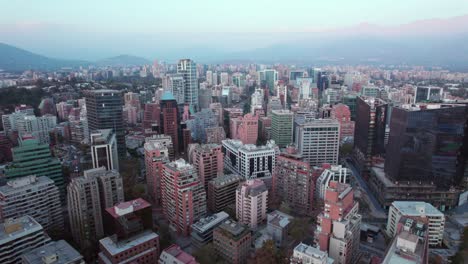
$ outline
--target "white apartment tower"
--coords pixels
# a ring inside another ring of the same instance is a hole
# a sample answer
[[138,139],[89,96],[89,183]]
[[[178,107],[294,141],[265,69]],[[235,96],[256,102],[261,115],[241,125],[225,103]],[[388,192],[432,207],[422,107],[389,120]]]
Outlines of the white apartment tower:
[[195,62],[189,59],[180,59],[177,65],[177,73],[182,74],[185,83],[184,96],[184,103],[189,104],[195,108],[199,107],[198,106],[198,90],[197,71]]
[[266,219],[266,214],[268,199],[268,190],[266,186],[262,180],[256,179],[248,180],[239,186],[236,191],[236,216],[239,222],[245,224],[254,229],[261,223]]

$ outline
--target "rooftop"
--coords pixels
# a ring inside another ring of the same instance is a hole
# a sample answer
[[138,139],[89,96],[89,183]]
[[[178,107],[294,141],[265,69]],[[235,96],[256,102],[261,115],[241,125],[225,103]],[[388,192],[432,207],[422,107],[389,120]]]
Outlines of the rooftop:
[[164,90],[163,96],[162,94],[161,100],[176,100],[172,93],[171,92],[166,90],[165,92]]
[[235,182],[239,182],[245,179],[241,176],[236,174],[226,174],[228,175],[219,176],[216,178],[210,181],[211,182],[217,187],[229,184]]
[[174,244],[169,247],[163,250],[162,254],[166,253],[173,256],[175,258],[181,262],[185,264],[193,264],[197,263],[194,257],[187,253],[182,250],[178,245]]
[[53,241],[43,246],[33,249],[27,253],[22,256],[24,261],[29,264],[42,264],[44,263],[43,259],[51,259],[56,260],[50,263],[57,264],[62,264],[79,261],[83,259],[83,255],[82,257],[77,250],[76,250],[65,241],[63,239],[58,241]]
[[115,255],[134,247],[147,242],[158,237],[157,234],[149,230],[144,231],[126,239],[121,239],[117,241],[112,238],[114,237],[105,237],[99,241],[102,246],[112,255]]
[[287,226],[291,221],[293,218],[293,217],[280,211],[276,210],[267,215],[267,217],[268,225],[272,225],[277,226],[283,228]]
[[14,219],[6,219],[4,223],[0,223],[0,245],[14,240],[24,236],[38,231],[43,230],[42,226],[38,223],[31,217],[27,215]]
[[244,145],[241,140],[233,139],[224,139],[226,140],[222,140],[222,144],[231,148],[240,150],[241,151],[251,152],[260,151],[271,150],[275,150],[276,146],[275,141],[273,140],[269,140],[266,145],[258,146],[251,144],[246,144]]
[[437,216],[442,217],[445,215],[442,213],[432,205],[430,203],[414,201],[395,201],[391,204],[405,215],[408,216],[419,216],[423,215],[432,216]]
[[150,203],[141,198],[137,198],[137,199],[125,202],[122,202],[112,207],[108,208],[106,208],[106,211],[110,214],[115,218],[116,218],[141,210],[145,208],[151,207]]
[[244,225],[232,220],[225,220],[218,228],[223,231],[224,231],[223,234],[229,236],[234,239],[237,239],[243,236],[245,233],[250,232],[250,230],[244,226]]
[[220,212],[204,218],[202,218],[197,222],[192,225],[192,229],[195,231],[202,233],[216,226],[220,223],[224,221],[229,218],[229,216],[226,212],[222,211]]
[[0,186],[0,194],[7,196],[8,194],[18,192],[19,190],[28,189],[34,186],[49,184],[53,184],[54,182],[49,178],[45,176],[37,177],[34,175],[30,175],[32,176],[28,176],[22,177],[8,181],[6,185],[2,186]]
[[433,103],[423,103],[419,104],[405,104],[398,107],[409,111],[416,111],[431,110],[447,108],[460,107],[466,107],[465,104],[451,104]]

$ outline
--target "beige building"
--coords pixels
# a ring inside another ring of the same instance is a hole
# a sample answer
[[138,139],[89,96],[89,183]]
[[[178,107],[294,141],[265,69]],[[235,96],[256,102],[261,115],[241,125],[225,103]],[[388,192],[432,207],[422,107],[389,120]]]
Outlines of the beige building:
[[266,186],[263,181],[258,179],[248,180],[239,186],[236,191],[236,216],[239,222],[243,224],[247,225],[252,228],[256,228],[258,224],[262,223],[266,218],[266,214],[268,198],[268,190]]
[[73,238],[78,245],[83,249],[91,243],[95,243],[104,236],[102,217],[104,208],[112,207],[115,203],[124,202],[123,185],[121,175],[116,171],[108,171],[103,167],[85,171],[83,176],[73,179],[67,188],[68,210],[71,230]]

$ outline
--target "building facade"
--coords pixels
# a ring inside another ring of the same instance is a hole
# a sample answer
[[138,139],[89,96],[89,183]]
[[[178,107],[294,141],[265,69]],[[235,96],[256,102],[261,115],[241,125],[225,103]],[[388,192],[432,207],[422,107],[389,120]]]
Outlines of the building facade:
[[117,142],[116,137],[114,132],[110,129],[103,129],[95,131],[90,133],[92,163],[93,168],[97,168],[104,167],[108,170],[119,170],[119,164]]
[[169,153],[168,148],[159,142],[148,142],[144,144],[145,156],[146,181],[148,188],[148,192],[153,201],[155,205],[161,205],[161,184],[163,165],[169,162]]
[[228,263],[237,264],[243,264],[247,262],[247,258],[250,251],[251,246],[252,236],[251,232],[248,227],[245,226],[232,220],[227,220],[213,230],[213,244],[217,255],[221,258]]
[[268,200],[268,190],[266,186],[262,180],[256,179],[252,179],[240,184],[236,191],[236,217],[240,223],[247,225],[251,228],[255,228],[264,221],[266,220],[266,215]]
[[221,145],[213,144],[202,144],[204,145],[197,144],[193,144],[193,149],[191,153],[191,162],[198,174],[199,179],[203,184],[206,190],[208,190],[208,182],[219,176],[223,174],[224,166],[224,159],[223,154],[221,149]]
[[271,137],[280,148],[283,148],[292,143],[293,119],[293,113],[288,110],[273,110],[271,116]]
[[235,206],[236,196],[236,190],[240,182],[244,181],[244,177],[237,174],[229,174],[220,176],[208,182],[207,203],[208,209],[212,212],[216,213],[221,211],[230,206]]

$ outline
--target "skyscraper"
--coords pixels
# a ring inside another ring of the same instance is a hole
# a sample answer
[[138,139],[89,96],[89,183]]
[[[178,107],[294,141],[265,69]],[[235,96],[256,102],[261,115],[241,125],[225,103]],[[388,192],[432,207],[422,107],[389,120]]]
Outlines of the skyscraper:
[[299,119],[295,121],[295,143],[298,147],[299,151],[302,155],[304,159],[308,161],[313,166],[320,166],[324,163],[334,164],[338,164],[339,144],[339,135],[340,125],[338,121],[330,119]]
[[60,161],[56,158],[53,157],[48,144],[40,144],[37,139],[28,136],[24,136],[20,138],[18,147],[12,149],[13,155],[13,163],[7,167],[5,173],[8,180],[12,180],[18,178],[32,175],[41,176],[46,176],[53,180],[56,186],[59,188],[62,199],[65,195],[65,185]]
[[271,121],[271,139],[275,141],[276,144],[281,148],[285,147],[290,144],[291,144],[292,140],[293,122],[293,113],[288,110],[272,110]]
[[189,59],[180,59],[177,65],[177,73],[183,75],[184,82],[185,86],[184,93],[184,103],[188,104],[195,109],[199,108],[198,107],[198,85],[196,69],[196,63]]
[[192,224],[206,215],[206,194],[202,184],[193,166],[189,164],[183,159],[180,159],[170,163],[164,164],[163,169],[163,177],[161,185],[162,191],[162,198],[163,212],[170,225],[179,233],[183,235],[189,235]]
[[67,188],[68,208],[71,231],[74,241],[83,249],[95,246],[98,240],[104,236],[103,219],[103,212],[106,208],[111,207],[116,203],[124,201],[123,190],[123,184],[120,175],[115,171],[108,171],[104,168],[98,168],[85,171],[83,176],[72,179]]
[[123,122],[123,103],[122,92],[115,90],[91,90],[85,92],[86,107],[89,131],[94,131],[100,129],[112,129],[116,135],[119,157],[125,157],[126,153],[125,136],[125,132]]
[[179,153],[179,135],[180,133],[179,129],[179,125],[180,119],[176,101],[173,95],[169,92],[165,91],[161,99],[160,105],[161,107],[161,125],[160,129],[160,133],[171,137],[174,151],[175,153]]
[[276,81],[278,80],[278,73],[276,70],[272,69],[266,69],[264,70],[259,72],[258,76],[259,78],[259,84],[266,86],[269,89],[270,93],[273,93],[275,88]]
[[356,263],[356,258],[359,251],[359,245],[361,217],[358,213],[359,204],[353,200],[353,188],[349,185],[332,181],[326,189],[325,194],[324,208],[322,213],[318,215],[317,220],[318,225],[315,234],[315,240],[322,251],[327,251],[332,259],[341,264]]
[[385,172],[390,179],[397,181],[407,181],[432,182],[438,187],[446,190],[453,186],[458,186],[466,175],[466,171],[468,164],[468,158],[466,154],[468,150],[468,134],[466,129],[468,122],[468,105],[444,104],[430,104],[426,105],[405,105],[393,108],[390,124],[390,132],[385,161]]
[[262,180],[256,179],[252,179],[240,184],[236,191],[236,217],[240,223],[245,224],[254,229],[261,223],[266,220],[266,214],[268,199],[268,190],[266,186]]
[[185,90],[186,88],[184,76],[183,74],[170,74],[165,77],[166,87],[162,87],[167,91],[170,91],[173,95],[179,105],[184,105],[185,101]]

